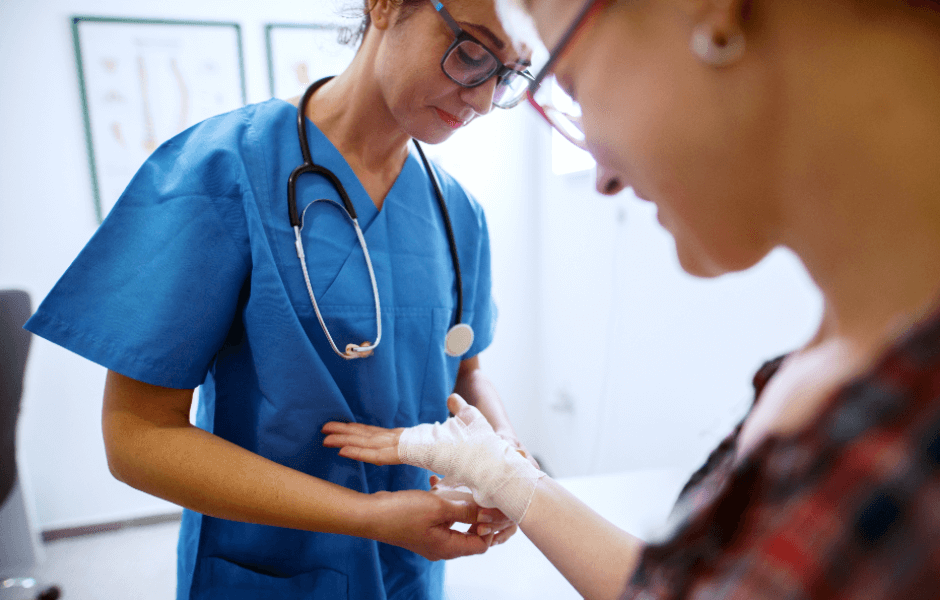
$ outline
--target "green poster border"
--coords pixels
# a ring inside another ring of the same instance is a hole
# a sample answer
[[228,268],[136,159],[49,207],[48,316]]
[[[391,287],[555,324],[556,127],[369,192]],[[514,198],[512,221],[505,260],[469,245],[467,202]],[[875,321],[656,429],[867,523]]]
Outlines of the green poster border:
[[333,30],[338,34],[349,27],[338,23],[269,23],[265,25],[264,30],[268,72],[269,94],[273,99],[275,92],[274,58],[273,53],[272,34],[274,29],[299,29],[322,30]]
[[78,75],[86,141],[86,152],[88,156],[96,215],[99,224],[104,220],[93,141],[87,87],[82,57],[79,25],[83,22],[112,23],[130,25],[160,25],[214,27],[232,27],[236,34],[242,104],[247,104],[247,97],[243,42],[240,23],[234,22],[188,20],[130,18],[122,17],[109,17],[82,15],[74,15],[70,17],[74,51]]

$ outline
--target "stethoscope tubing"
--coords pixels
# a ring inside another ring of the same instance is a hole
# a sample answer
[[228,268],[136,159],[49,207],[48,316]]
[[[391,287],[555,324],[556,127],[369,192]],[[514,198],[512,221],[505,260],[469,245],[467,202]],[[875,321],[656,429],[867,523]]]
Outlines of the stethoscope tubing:
[[[306,110],[309,100],[318,88],[332,78],[328,77],[316,81],[307,88],[298,106],[297,116],[298,136],[304,163],[292,171],[288,180],[288,208],[290,223],[295,235],[295,249],[301,264],[307,291],[319,322],[334,352],[344,359],[362,358],[371,355],[380,342],[382,333],[380,300],[374,271],[367,245],[359,224],[355,208],[339,178],[332,171],[313,163],[306,130]],[[344,210],[353,225],[365,258],[375,301],[377,330],[375,343],[347,344],[345,352],[340,351],[329,332],[315,297],[306,264],[301,235],[303,219],[307,209],[317,201],[326,201]],[[446,233],[455,274],[456,294],[455,321],[445,337],[445,352],[452,356],[460,356],[468,350],[473,338],[472,328],[462,322],[463,293],[462,278],[457,247],[452,225],[437,175],[417,140],[412,140],[430,177],[440,209]],[[328,180],[340,196],[343,206],[332,200],[321,198],[310,202],[300,214],[297,210],[296,183],[300,176],[308,173],[322,176]],[[452,344],[458,346],[454,350]]]
[[420,144],[415,139],[413,142],[431,179],[440,207],[443,221],[447,235],[448,242],[455,273],[455,283],[457,292],[455,312],[455,325],[462,323],[462,279],[456,242],[449,214],[446,208],[438,178],[435,171],[432,167],[430,162],[426,157]]
[[352,222],[365,258],[371,282],[375,304],[377,333],[375,342],[368,345],[352,344],[347,344],[345,353],[340,351],[329,332],[318,306],[307,269],[301,234],[303,226],[303,218],[308,208],[318,201],[324,201],[339,207],[334,201],[326,199],[319,199],[311,202],[306,206],[300,216],[300,225],[293,227],[295,235],[295,245],[298,257],[300,261],[307,290],[318,320],[330,345],[335,353],[344,358],[357,358],[369,356],[380,343],[382,335],[380,296],[378,292],[376,279],[366,243],[357,219],[345,212],[344,213]]

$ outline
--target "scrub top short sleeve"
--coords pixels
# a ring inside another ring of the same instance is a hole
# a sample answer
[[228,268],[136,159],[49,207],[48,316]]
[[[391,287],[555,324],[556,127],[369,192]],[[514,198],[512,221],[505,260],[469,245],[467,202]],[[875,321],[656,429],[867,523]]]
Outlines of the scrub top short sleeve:
[[220,127],[218,118],[201,123],[159,148],[139,171],[97,232],[53,289],[26,327],[42,336],[112,370],[146,383],[174,388],[194,388],[201,384],[231,325],[241,290],[250,269],[245,221],[242,205],[244,195],[253,193],[235,151],[241,132],[238,127]]

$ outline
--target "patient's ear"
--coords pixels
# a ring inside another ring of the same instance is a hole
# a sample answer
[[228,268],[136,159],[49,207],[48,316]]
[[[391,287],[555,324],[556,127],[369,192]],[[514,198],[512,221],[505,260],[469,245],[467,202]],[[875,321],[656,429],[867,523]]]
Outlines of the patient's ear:
[[697,28],[707,27],[718,37],[723,36],[727,39],[737,34],[744,32],[751,5],[751,0],[679,0],[683,5],[692,22],[693,26]]
[[714,67],[723,67],[737,62],[745,51],[745,30],[752,0],[679,0],[684,2],[692,23],[690,49],[702,62]]

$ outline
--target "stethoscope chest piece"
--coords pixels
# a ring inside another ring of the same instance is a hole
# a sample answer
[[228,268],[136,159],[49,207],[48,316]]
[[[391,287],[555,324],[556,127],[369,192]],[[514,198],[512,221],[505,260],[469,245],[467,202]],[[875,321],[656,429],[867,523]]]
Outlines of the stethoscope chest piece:
[[472,328],[466,323],[460,323],[450,328],[445,337],[445,353],[452,357],[458,357],[463,355],[471,348],[474,338],[474,333]]

